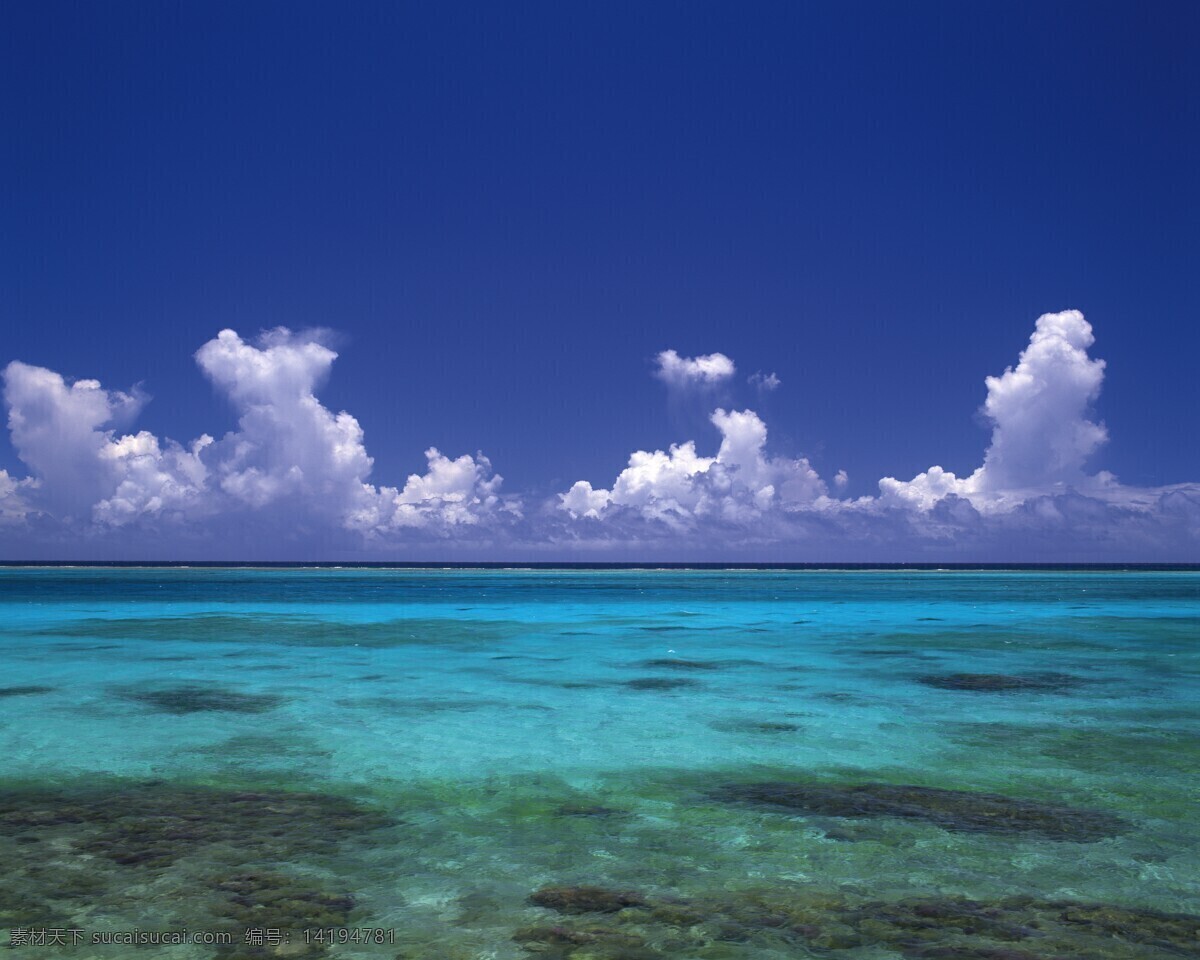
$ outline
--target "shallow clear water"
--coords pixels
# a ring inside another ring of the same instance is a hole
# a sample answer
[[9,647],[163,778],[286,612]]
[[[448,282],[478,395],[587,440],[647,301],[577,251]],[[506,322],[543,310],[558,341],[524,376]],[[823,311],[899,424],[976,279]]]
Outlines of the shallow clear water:
[[[1200,819],[1195,800],[1200,747],[1200,572],[495,571],[164,569],[10,569],[0,571],[0,854],[0,927],[239,931],[218,956],[555,957],[1154,957],[1187,955],[1194,926],[1147,912],[1199,913]],[[577,884],[627,892],[632,903],[572,914],[571,893],[528,900],[537,889]],[[85,942],[62,951],[73,956],[213,957],[213,946],[104,947]],[[386,943],[306,944],[298,928],[330,925],[391,930]],[[961,917],[1017,895],[1002,933]],[[1062,900],[1127,911],[1114,919],[1061,921]],[[243,944],[244,927],[289,928],[291,944]],[[1005,820],[980,794],[1026,804]],[[27,946],[12,956],[43,956],[53,947]]]

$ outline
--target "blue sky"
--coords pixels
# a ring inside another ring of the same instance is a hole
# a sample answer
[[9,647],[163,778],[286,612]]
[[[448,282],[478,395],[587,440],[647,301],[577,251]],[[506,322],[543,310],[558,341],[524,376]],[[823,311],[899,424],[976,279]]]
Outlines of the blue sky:
[[[373,464],[360,480],[402,488],[434,445],[452,459],[482,451],[521,507],[520,549],[493,538],[462,549],[517,553],[560,537],[533,518],[579,479],[609,490],[632,454],[694,439],[701,457],[717,454],[713,409],[754,410],[769,429],[768,456],[807,462],[839,498],[879,497],[879,478],[911,479],[936,464],[964,478],[980,467],[992,436],[984,380],[1016,364],[1040,315],[1079,309],[1091,324],[1104,379],[1078,417],[1107,426],[1107,441],[1088,448],[1083,476],[1110,470],[1126,488],[1155,489],[1200,479],[1200,444],[1196,444],[1200,130],[1200,8],[1188,3],[656,4],[8,4],[0,13],[0,94],[6,134],[0,147],[0,365],[14,361],[150,396],[133,422],[92,425],[113,443],[132,430],[180,442],[237,431],[245,409],[192,356],[226,327],[250,343],[262,330],[328,328],[317,339],[339,357],[313,379],[324,407],[355,417]],[[82,508],[52,508],[54,482],[5,440],[0,463],[13,483],[30,479],[5,551],[27,552],[85,521],[98,556],[115,542]],[[737,373],[710,387],[671,389],[654,373],[665,350],[733,358]],[[161,554],[199,550],[150,506],[121,536]],[[231,487],[229,457],[213,447],[204,468]],[[1161,553],[1192,554],[1197,540],[1176,531]],[[765,392],[745,381],[754,372],[776,373],[781,385]],[[218,529],[208,510],[183,518],[191,529]],[[669,552],[670,524],[646,540]],[[618,539],[635,554],[641,535],[627,528]],[[408,527],[380,548],[404,552]],[[870,560],[876,540],[845,550]]]

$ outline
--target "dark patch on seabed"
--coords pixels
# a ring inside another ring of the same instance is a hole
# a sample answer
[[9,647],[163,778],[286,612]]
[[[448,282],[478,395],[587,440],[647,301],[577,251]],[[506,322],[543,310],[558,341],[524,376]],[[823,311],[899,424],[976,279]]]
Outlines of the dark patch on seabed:
[[188,684],[169,688],[124,690],[119,695],[124,699],[143,704],[159,712],[178,715],[205,712],[263,713],[274,709],[284,702],[284,697],[272,694],[254,694],[210,685]]
[[293,730],[287,735],[239,734],[220,741],[200,746],[180,747],[177,753],[202,757],[211,763],[226,767],[268,768],[282,766],[302,767],[310,775],[315,773],[319,765],[326,765],[333,756],[333,751],[321,745],[320,741]]
[[641,626],[637,628],[644,632],[661,633],[680,632],[691,631],[699,629],[695,627],[680,625],[664,624],[662,625],[651,625]]
[[1061,691],[1077,686],[1081,681],[1077,678],[1062,673],[1046,673],[1018,675],[979,673],[953,673],[949,674],[923,675],[916,678],[918,683],[942,689],[978,692]]
[[56,688],[51,686],[37,685],[18,685],[10,686],[0,687],[0,698],[9,697],[43,694],[53,692]]
[[504,682],[532,686],[572,690],[585,689],[596,689],[604,686],[604,684],[592,681],[576,680],[556,680],[537,677],[513,677],[500,677]]
[[[977,899],[941,894],[885,898],[870,895],[868,884],[836,890],[783,882],[742,888],[702,885],[685,894],[578,880],[525,887],[519,899],[482,892],[466,896],[455,926],[413,930],[407,946],[351,951],[304,941],[303,929],[379,926],[378,902],[361,895],[346,871],[322,872],[320,865],[382,850],[401,842],[403,821],[359,800],[328,793],[151,782],[0,788],[0,851],[7,869],[0,877],[0,926],[76,926],[130,902],[127,892],[153,890],[154,900],[186,911],[188,927],[233,933],[233,945],[206,949],[213,960],[361,955],[431,960],[527,955],[544,960],[725,960],[796,956],[943,960],[1169,960],[1200,955],[1200,916],[1028,895]],[[1096,841],[1126,826],[1107,814],[980,793],[880,784],[729,783],[713,792],[722,804],[829,817],[918,819],[952,830],[1034,834],[1044,839]],[[552,820],[616,831],[630,825],[631,813],[579,795],[545,807]],[[246,928],[291,930],[290,945],[247,945],[242,938]],[[420,827],[396,870],[422,860]],[[425,813],[414,810],[413,824],[424,823]],[[247,750],[270,745],[250,738]],[[490,941],[466,928],[478,924]]]
[[594,804],[579,802],[566,802],[554,809],[553,816],[562,817],[596,819],[625,818],[629,816],[628,812],[598,804]]
[[850,785],[822,783],[727,783],[710,792],[712,799],[798,814],[813,814],[849,818],[871,818],[886,817],[922,821],[956,832],[1029,833],[1055,840],[1095,841],[1121,833],[1127,824],[1112,814],[992,794],[918,786],[873,783]]
[[[853,950],[852,956],[897,956],[912,960],[1144,960],[1198,956],[1200,949],[1200,916],[1019,896],[988,902],[953,896],[908,898],[890,901],[802,891],[725,892],[697,898],[648,897],[637,891],[587,886],[542,888],[531,894],[530,902],[547,910],[549,922],[517,929],[512,939],[532,955],[563,960],[654,960],[667,957],[754,956],[753,952],[710,953],[714,945],[740,945],[775,955],[834,956]],[[885,954],[859,952],[883,947]]]
[[493,707],[512,707],[508,700],[463,697],[453,698],[414,698],[375,696],[376,697],[346,698],[337,700],[338,705],[359,709],[367,709],[379,712],[404,716],[423,717],[435,712],[446,711],[473,711]]
[[746,718],[729,718],[710,721],[708,727],[721,732],[745,734],[770,734],[795,733],[802,729],[800,725],[784,721],[761,720]]
[[[352,892],[332,888],[304,873],[300,864],[328,856],[350,841],[362,841],[395,821],[378,810],[339,795],[271,790],[240,790],[150,782],[127,784],[79,784],[55,788],[19,787],[0,791],[0,839],[6,868],[0,880],[0,926],[79,926],[71,917],[103,915],[103,898],[125,900],[124,892],[154,884],[156,898],[187,908],[189,926],[240,933],[248,926],[299,930],[312,927],[344,926],[351,918],[355,902]],[[223,958],[285,955],[240,948],[217,950]],[[293,956],[318,956],[323,949],[289,953]]]
[[631,690],[644,691],[665,691],[688,687],[694,687],[698,685],[696,680],[679,677],[643,677],[624,681],[621,685]]
[[[814,699],[837,703],[845,703],[851,705],[863,705],[871,703],[871,700],[858,694],[846,691],[822,691],[812,695]],[[799,689],[801,688],[781,685],[780,689]]]
[[273,872],[255,871],[233,874],[225,878],[214,878],[214,886],[228,898],[215,909],[218,917],[238,930],[260,929],[265,917],[270,917],[271,929],[292,933],[286,943],[239,943],[218,947],[214,956],[220,960],[247,960],[272,957],[317,957],[327,952],[324,944],[307,942],[294,934],[299,931],[319,929],[333,930],[347,927],[355,907],[354,897],[349,894],[329,891],[309,878]]
[[489,658],[494,661],[511,660],[522,660],[542,662],[564,662],[568,659],[564,657],[548,657],[525,655],[499,655]]
[[105,651],[122,649],[121,645],[111,644],[95,644],[64,642],[53,644],[55,651],[86,652]]
[[572,914],[593,913],[614,913],[632,906],[646,906],[646,900],[638,894],[626,891],[616,891],[594,886],[545,887],[533,893],[529,899],[531,904],[549,908],[562,913]]
[[332,846],[354,833],[383,825],[388,820],[372,809],[337,795],[269,790],[229,790],[205,786],[183,787],[153,781],[139,784],[109,788],[16,789],[0,793],[0,834],[28,844],[61,839],[74,849],[124,865],[165,866],[212,844],[236,843],[246,857],[285,859],[302,852],[328,852]]

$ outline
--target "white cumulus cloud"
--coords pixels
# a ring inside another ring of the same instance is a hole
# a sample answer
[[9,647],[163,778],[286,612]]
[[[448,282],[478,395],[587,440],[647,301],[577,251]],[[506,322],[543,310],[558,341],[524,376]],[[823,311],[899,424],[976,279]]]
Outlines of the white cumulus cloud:
[[107,444],[100,452],[101,459],[110,462],[120,479],[111,495],[96,504],[92,512],[97,521],[114,526],[119,526],[135,521],[140,517],[178,514],[177,519],[183,519],[187,513],[204,510],[202,493],[207,472],[200,459],[200,452],[213,441],[206,435],[193,442],[189,450],[185,450],[178,444],[168,440],[165,451],[156,437],[146,430],[134,435],[128,435]]
[[735,374],[736,370],[733,360],[721,353],[714,353],[693,358],[681,357],[673,348],[658,353],[657,360],[658,366],[655,375],[673,388],[679,389],[696,386],[711,386],[727,380]]
[[1106,362],[1087,356],[1094,339],[1091,326],[1078,310],[1041,315],[1033,334],[1016,367],[1007,369],[1002,376],[986,378],[988,393],[984,408],[995,427],[979,481],[982,490],[1057,489],[1082,480],[1085,461],[1108,439],[1105,427],[1088,419],[1089,408],[1099,395]]
[[481,454],[450,459],[434,448],[426,450],[427,473],[410,475],[403,488],[375,486],[367,481],[373,466],[359,421],[347,411],[332,413],[315,395],[328,376],[337,354],[322,341],[322,333],[298,334],[280,328],[263,335],[257,344],[246,343],[233,330],[225,330],[196,353],[197,363],[240,413],[238,427],[204,452],[221,490],[258,511],[275,502],[300,506],[307,516],[323,514],[342,527],[377,537],[417,529],[443,534],[446,528],[475,526],[490,519],[520,514],[515,500],[500,498],[501,477],[492,473],[490,462]]
[[363,495],[363,485],[374,463],[364,447],[363,431],[355,417],[344,411],[334,414],[316,398],[316,389],[326,380],[337,354],[313,337],[278,329],[263,336],[257,344],[245,342],[234,330],[224,330],[198,350],[195,356],[201,369],[238,412],[238,427],[205,450],[205,461],[211,465],[214,483],[225,493],[248,506],[260,509],[282,500],[297,499],[313,510],[340,518],[355,512]]
[[699,456],[694,440],[670,446],[669,451],[637,451],[630,456],[627,467],[616,477],[611,490],[595,490],[588,481],[577,481],[568,492],[559,495],[559,506],[573,517],[605,518],[631,511],[648,520],[659,521],[675,528],[687,527],[700,518],[715,517],[725,522],[753,521],[775,507],[787,509],[812,503],[826,495],[826,486],[806,459],[770,458],[766,453],[767,427],[755,412],[717,409],[710,419],[723,438],[715,457]]
[[[637,451],[609,489],[596,489],[582,480],[557,499],[558,512],[572,519],[558,538],[574,547],[590,538],[635,556],[638,549],[676,555],[722,556],[744,551],[775,551],[781,559],[1016,559],[1195,558],[1200,550],[1200,484],[1183,484],[1162,488],[1127,488],[1106,472],[1088,473],[1088,461],[1104,443],[1107,431],[1090,413],[1103,381],[1104,362],[1087,355],[1095,337],[1083,314],[1072,310],[1042,315],[1016,365],[988,378],[983,412],[992,424],[992,437],[979,468],[963,478],[936,465],[905,482],[888,476],[879,481],[880,496],[836,500],[807,461],[771,457],[766,451],[767,426],[754,412],[717,410],[711,417],[723,439],[716,457],[700,457],[691,442],[652,452]],[[841,492],[850,483],[844,470],[836,473],[832,485]]]
[[573,517],[582,517],[599,518],[600,514],[612,500],[612,493],[608,490],[603,489],[595,490],[590,482],[581,480],[576,482],[566,493],[560,495],[561,506]]
[[982,510],[1008,510],[1033,496],[1091,487],[1107,482],[1106,475],[1085,476],[1084,463],[1108,439],[1104,426],[1089,419],[1089,409],[1100,393],[1105,362],[1087,356],[1094,339],[1091,326],[1077,309],[1039,316],[1033,334],[1016,367],[1007,368],[1002,375],[986,377],[987,396],[982,410],[993,425],[992,439],[981,466],[971,476],[961,478],[937,465],[905,482],[888,476],[880,481],[881,496],[886,502],[926,509],[949,494],[965,497]]
[[[338,357],[326,334],[275,329],[249,341],[226,329],[195,352],[199,369],[233,410],[237,424],[217,440],[206,433],[185,446],[132,425],[148,398],[138,389],[111,391],[92,379],[72,381],[49,369],[13,360],[2,372],[12,444],[29,475],[0,470],[0,549],[9,557],[183,558],[380,556],[410,546],[415,556],[606,556],[630,559],[1003,560],[1194,560],[1200,557],[1200,484],[1132,488],[1090,465],[1108,435],[1091,411],[1103,383],[1104,361],[1090,357],[1092,328],[1077,310],[1042,315],[1015,365],[987,379],[983,413],[993,429],[979,467],[963,478],[935,465],[906,481],[884,476],[875,497],[845,498],[850,479],[839,469],[828,488],[809,461],[770,451],[767,425],[755,410],[718,408],[708,417],[720,440],[703,454],[694,440],[632,453],[607,488],[582,479],[526,512],[524,501],[502,491],[502,479],[483,452],[451,456],[430,445],[422,468],[393,486],[374,480],[363,427],[352,413],[327,408],[318,396]],[[685,359],[668,350],[660,358],[660,375],[674,387],[718,385],[734,374],[733,362],[720,354]]]
[[451,535],[456,528],[476,526],[490,521],[520,518],[521,511],[518,499],[500,496],[502,477],[493,473],[490,461],[481,452],[451,460],[434,447],[425,452],[428,468],[425,474],[411,474],[402,489],[365,487],[366,503],[351,519],[351,526],[373,536],[378,536],[404,528],[418,528],[445,535]]
[[95,536],[110,528],[150,524],[158,531],[164,524],[242,531],[250,520],[261,535],[287,537],[298,531],[340,530],[394,538],[419,529],[432,532],[520,515],[518,501],[499,495],[500,480],[483,454],[449,459],[433,448],[426,451],[427,473],[410,475],[403,488],[377,487],[367,481],[373,464],[358,420],[348,412],[333,413],[316,397],[337,356],[318,332],[296,334],[279,327],[248,343],[234,331],[225,329],[195,352],[198,366],[238,414],[237,427],[216,441],[206,433],[185,447],[147,431],[123,434],[117,429],[133,420],[147,399],[140,391],[106,391],[97,380],[68,381],[53,370],[14,361],[4,370],[4,392],[13,446],[32,474],[20,482],[5,472],[0,475],[0,519],[10,521],[36,514]]
[[122,523],[134,512],[156,513],[184,508],[196,495],[204,473],[193,455],[170,443],[163,448],[152,434],[119,435],[117,428],[132,421],[148,398],[139,392],[107,391],[95,380],[79,380],[69,384],[58,372],[13,360],[4,370],[4,392],[12,441],[19,457],[32,471],[34,482],[27,485],[29,505],[61,517]]

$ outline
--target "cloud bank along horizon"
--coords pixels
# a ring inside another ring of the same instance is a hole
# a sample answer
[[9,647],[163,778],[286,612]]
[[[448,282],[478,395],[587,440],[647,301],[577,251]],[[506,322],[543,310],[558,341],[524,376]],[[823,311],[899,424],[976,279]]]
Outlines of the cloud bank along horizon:
[[[636,450],[607,487],[583,479],[547,499],[502,492],[502,478],[481,451],[451,458],[432,446],[425,451],[426,469],[394,487],[370,482],[372,464],[358,420],[346,410],[334,414],[316,396],[337,358],[326,331],[267,330],[251,343],[227,328],[195,352],[196,364],[237,413],[237,427],[218,440],[206,433],[186,445],[131,427],[149,398],[139,390],[107,390],[95,379],[69,381],[56,371],[14,360],[3,370],[4,394],[13,446],[30,475],[19,479],[0,469],[0,528],[9,558],[73,550],[75,555],[238,559],[230,550],[273,560],[429,551],[479,557],[544,556],[717,558],[758,555],[777,559],[996,559],[1190,560],[1200,558],[1200,483],[1144,488],[1123,485],[1109,472],[1088,473],[1087,463],[1107,439],[1106,428],[1089,417],[1103,381],[1105,361],[1089,357],[1093,329],[1079,311],[1043,314],[1015,366],[987,379],[983,411],[993,430],[980,467],[964,478],[934,465],[909,480],[882,477],[875,496],[840,498],[849,480],[842,470],[827,483],[807,460],[770,455],[766,422],[752,409],[713,408],[709,418],[721,439],[715,453],[705,455],[690,438],[653,451]],[[738,373],[734,360],[719,352],[689,359],[668,348],[658,355],[655,373],[673,396],[704,404]],[[746,379],[761,394],[781,386],[775,374],[758,371]]]

